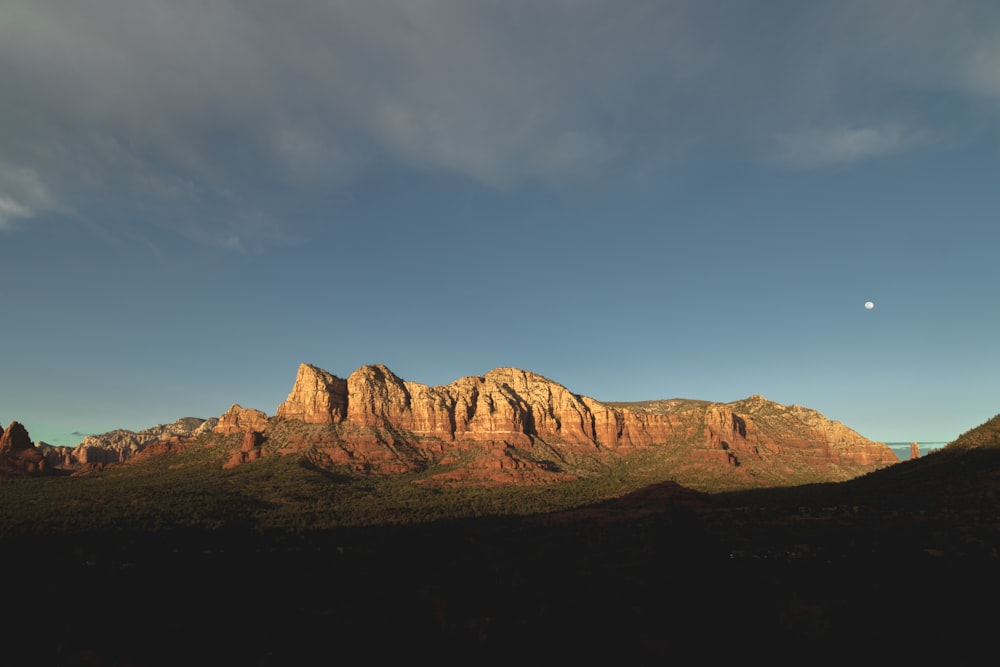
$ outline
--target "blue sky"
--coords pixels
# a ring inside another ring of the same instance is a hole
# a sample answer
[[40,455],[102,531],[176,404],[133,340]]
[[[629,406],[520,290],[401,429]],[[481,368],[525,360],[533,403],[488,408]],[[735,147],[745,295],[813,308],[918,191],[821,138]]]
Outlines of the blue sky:
[[743,2],[450,0],[286,3],[174,0],[63,2],[44,0],[0,0],[0,331],[0,423],[22,422],[34,440],[73,446],[86,434],[219,415],[235,403],[274,414],[304,361],[344,378],[363,364],[382,363],[406,380],[437,386],[507,365],[534,371],[597,400],[618,401],[680,397],[729,402],[754,394],[815,409],[878,441],[948,441],[1000,413],[1000,280],[996,272],[1000,228],[1000,5],[990,1]]

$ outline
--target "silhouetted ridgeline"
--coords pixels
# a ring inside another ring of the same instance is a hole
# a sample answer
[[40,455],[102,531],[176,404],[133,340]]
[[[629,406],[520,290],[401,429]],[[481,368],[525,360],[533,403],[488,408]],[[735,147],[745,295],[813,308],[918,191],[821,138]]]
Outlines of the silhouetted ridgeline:
[[[190,449],[221,454],[224,468],[258,464],[269,455],[293,456],[311,467],[332,472],[384,475],[430,473],[420,483],[431,485],[546,485],[603,474],[608,468],[625,465],[702,490],[753,488],[849,479],[898,461],[890,449],[807,407],[781,405],[757,395],[726,404],[678,399],[627,404],[598,402],[534,373],[505,367],[435,388],[403,380],[381,365],[364,366],[343,379],[308,364],[301,364],[289,396],[270,417],[261,410],[234,405],[221,416],[208,420],[189,418],[137,432],[121,430],[90,437],[70,452],[44,449],[46,468],[81,474],[159,453],[194,456]],[[241,434],[238,446],[222,438]]]

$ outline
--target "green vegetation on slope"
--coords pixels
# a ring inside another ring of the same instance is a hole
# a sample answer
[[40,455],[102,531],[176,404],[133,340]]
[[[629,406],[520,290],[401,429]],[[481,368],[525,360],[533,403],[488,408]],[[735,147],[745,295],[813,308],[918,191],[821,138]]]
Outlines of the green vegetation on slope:
[[367,525],[406,525],[450,519],[524,515],[570,508],[618,496],[658,480],[653,467],[636,462],[615,464],[581,480],[543,486],[451,487],[423,484],[431,475],[430,471],[381,476],[314,469],[303,463],[301,456],[269,452],[265,458],[227,470],[221,466],[238,437],[204,436],[184,451],[133,460],[126,464],[74,477],[0,479],[0,534],[33,534],[136,530],[149,531],[170,528],[224,528],[303,531]]
[[999,414],[986,422],[962,434],[953,442],[947,447],[957,449],[966,449],[982,447],[1000,448],[1000,416]]

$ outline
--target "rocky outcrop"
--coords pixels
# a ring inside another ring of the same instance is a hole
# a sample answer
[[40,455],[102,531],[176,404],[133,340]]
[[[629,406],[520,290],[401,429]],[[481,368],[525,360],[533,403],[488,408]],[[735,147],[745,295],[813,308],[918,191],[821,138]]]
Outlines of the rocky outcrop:
[[303,364],[287,401],[278,408],[278,416],[310,423],[337,425],[337,443],[313,455],[331,465],[346,465],[371,472],[401,472],[466,458],[466,469],[510,471],[532,469],[563,473],[583,465],[606,462],[640,452],[683,447],[686,461],[768,474],[774,465],[790,474],[810,465],[832,479],[845,479],[898,461],[891,450],[812,410],[796,406],[783,406],[759,396],[728,404],[680,400],[648,402],[637,409],[607,404],[571,392],[565,387],[540,375],[513,368],[499,368],[480,376],[467,376],[445,386],[432,387],[401,379],[381,364],[361,367],[342,380],[314,366]]
[[74,464],[81,465],[98,463],[105,464],[123,463],[152,443],[164,441],[174,438],[192,438],[211,431],[218,422],[218,418],[206,419],[186,417],[169,424],[159,424],[147,429],[136,431],[118,429],[98,435],[86,436],[81,443],[74,448],[70,454],[70,459]]
[[865,467],[879,467],[899,462],[891,449],[883,443],[871,441],[839,422],[827,419],[818,411],[796,405],[784,406],[757,395],[724,406],[744,420],[742,438],[732,437],[737,449],[754,448],[758,454],[771,456],[784,456],[794,453],[806,462]]
[[23,425],[16,421],[12,421],[6,430],[0,430],[0,472],[7,474],[43,474],[49,472],[50,468],[44,454],[35,447],[28,432]]
[[0,454],[11,455],[16,455],[30,450],[34,447],[29,434],[23,425],[16,421],[12,421],[6,430],[0,431]]
[[188,418],[136,432],[121,429],[86,438],[68,456],[74,466],[89,470],[124,463],[150,447],[150,455],[183,451],[197,435],[210,432],[214,439],[243,434],[242,444],[225,455],[223,467],[235,467],[261,458],[268,451],[299,455],[307,466],[387,475],[425,470],[424,484],[545,484],[589,474],[603,466],[641,455],[688,481],[731,476],[734,488],[849,479],[899,461],[887,446],[869,440],[843,425],[801,405],[784,406],[757,395],[731,403],[674,399],[633,403],[604,403],[575,393],[544,376],[514,368],[498,368],[478,376],[466,376],[440,387],[403,380],[384,365],[364,365],[343,379],[310,364],[300,364],[293,387],[272,418],[261,411],[234,404],[216,420]]
[[73,466],[72,447],[58,446],[53,445],[43,442],[38,442],[34,445],[45,458],[49,466],[63,468]]
[[910,459],[912,460],[920,458],[919,446],[917,442],[912,442],[910,448]]
[[308,364],[300,364],[294,386],[286,401],[279,406],[276,412],[277,417],[299,420],[310,423],[341,423],[347,416],[347,384],[345,380],[338,378],[323,370]]
[[244,408],[235,403],[231,408],[218,418],[218,423],[211,429],[215,433],[226,435],[248,431],[262,431],[268,426],[268,416],[262,411],[250,408]]
[[445,389],[438,389],[402,380],[383,365],[370,365],[358,369],[347,378],[345,401],[347,408],[346,416],[349,423],[358,426],[392,428],[420,434],[451,439],[454,429],[454,397]]
[[446,386],[432,387],[402,380],[382,365],[361,367],[347,378],[347,422],[351,425],[388,428],[448,440],[499,440],[518,446],[530,446],[535,438],[567,445],[581,445],[592,451],[603,448],[632,448],[660,441],[675,434],[676,421],[664,415],[636,414],[607,407],[591,399],[573,394],[563,386],[537,374],[512,368],[498,368],[482,376],[464,377]]
[[117,429],[98,435],[91,435],[85,436],[82,442],[73,449],[71,456],[75,462],[83,465],[98,463],[120,463],[126,460],[139,451],[149,442],[155,441],[155,438],[146,438],[133,431],[125,429]]
[[259,431],[247,430],[239,449],[233,453],[229,460],[222,466],[225,468],[233,468],[248,462],[256,460],[263,456],[262,444],[264,439],[262,434]]
[[186,436],[170,436],[165,439],[159,440],[149,443],[133,456],[132,460],[144,459],[179,453],[185,451],[189,444],[189,438]]

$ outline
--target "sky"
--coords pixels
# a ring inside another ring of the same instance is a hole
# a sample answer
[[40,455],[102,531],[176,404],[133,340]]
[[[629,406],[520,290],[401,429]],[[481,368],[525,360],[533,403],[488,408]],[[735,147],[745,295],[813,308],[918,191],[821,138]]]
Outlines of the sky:
[[757,393],[784,405],[804,405],[878,442],[949,441],[1000,413],[1000,223],[1000,2],[947,0],[690,0],[406,0],[276,3],[257,0],[0,0],[0,425],[22,422],[34,441],[67,446],[115,428],[138,430],[186,417],[216,418],[235,403],[273,414],[292,388],[299,363],[310,363],[343,378],[365,364],[384,364],[402,379],[435,387],[504,366],[530,370],[600,402],[687,398],[731,403]]

